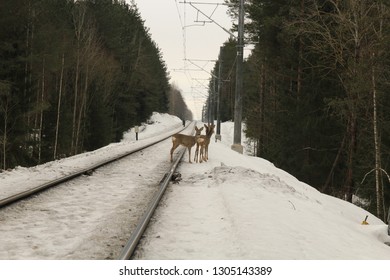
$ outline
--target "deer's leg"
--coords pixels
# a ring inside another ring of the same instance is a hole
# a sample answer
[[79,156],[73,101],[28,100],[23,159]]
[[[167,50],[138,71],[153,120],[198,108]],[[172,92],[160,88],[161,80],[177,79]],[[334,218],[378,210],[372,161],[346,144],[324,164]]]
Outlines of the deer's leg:
[[196,150],[195,151],[194,162],[198,162],[198,155],[199,145],[200,144],[196,143]]
[[188,147],[189,155],[189,163],[193,163],[191,161],[191,148],[193,147]]
[[173,162],[173,154],[174,150],[179,146],[174,142],[173,141],[173,145],[170,152],[170,161]]
[[202,153],[202,157],[205,162],[207,162],[207,145],[208,144],[204,145]]
[[200,159],[202,163],[204,160],[204,145],[202,145],[200,153]]

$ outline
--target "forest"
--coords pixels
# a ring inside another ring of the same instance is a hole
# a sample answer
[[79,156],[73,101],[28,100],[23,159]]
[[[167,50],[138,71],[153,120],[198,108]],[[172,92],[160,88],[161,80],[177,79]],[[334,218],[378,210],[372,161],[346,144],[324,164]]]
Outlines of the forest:
[[82,1],[62,0],[0,0],[0,171],[17,166],[31,166],[104,146],[121,140],[123,132],[136,125],[146,121],[153,112],[168,112],[181,118],[192,119],[192,113],[188,110],[179,90],[169,84],[169,74],[160,50],[145,26],[134,1],[129,4],[122,0],[86,0]]
[[[246,0],[245,5],[245,44],[254,46],[251,54],[244,60],[243,118],[246,134],[255,155],[266,159],[322,192],[360,205],[386,221],[390,200],[390,99],[387,95],[390,90],[390,1],[384,0],[361,1],[355,0]],[[220,111],[221,121],[233,120],[234,106],[236,39],[232,37],[224,44],[213,72],[216,77],[221,70]],[[209,97],[205,105],[208,112],[216,112],[218,82],[211,78]],[[237,22],[238,0],[225,0],[230,5],[229,14]]]

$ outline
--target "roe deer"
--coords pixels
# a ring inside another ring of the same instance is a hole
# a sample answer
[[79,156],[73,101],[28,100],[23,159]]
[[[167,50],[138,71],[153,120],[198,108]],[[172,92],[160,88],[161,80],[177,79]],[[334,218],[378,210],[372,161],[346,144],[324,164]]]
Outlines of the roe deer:
[[[203,124],[206,129],[206,135],[202,135],[197,139],[197,143],[195,154],[194,161],[202,163],[202,161],[207,161],[208,159],[208,148],[210,141],[211,137],[214,132],[215,125],[213,124],[208,124],[210,125]],[[200,149],[200,155],[199,152],[199,147]]]
[[176,148],[180,145],[182,145],[188,148],[189,156],[189,163],[193,163],[191,161],[191,150],[192,148],[195,144],[197,140],[200,136],[202,129],[203,131],[203,126],[199,129],[195,126],[196,133],[195,136],[186,135],[182,134],[174,134],[172,137],[172,141],[173,145],[170,152],[171,160],[172,163],[173,159],[173,153]]

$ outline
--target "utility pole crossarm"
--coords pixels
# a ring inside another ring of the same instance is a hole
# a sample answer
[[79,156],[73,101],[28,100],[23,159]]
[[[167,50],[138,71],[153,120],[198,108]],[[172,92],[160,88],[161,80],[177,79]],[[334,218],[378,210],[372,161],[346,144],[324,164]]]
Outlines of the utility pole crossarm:
[[[237,36],[233,33],[224,27],[213,19],[209,16],[202,11],[197,7],[193,4],[201,4],[216,5],[217,7],[220,5],[226,5],[222,3],[210,3],[192,2],[188,2],[184,1],[179,3],[188,4],[196,10],[197,10],[197,12],[201,14],[219,27],[226,32],[231,36],[237,39]],[[213,15],[215,11],[216,10],[214,10]]]

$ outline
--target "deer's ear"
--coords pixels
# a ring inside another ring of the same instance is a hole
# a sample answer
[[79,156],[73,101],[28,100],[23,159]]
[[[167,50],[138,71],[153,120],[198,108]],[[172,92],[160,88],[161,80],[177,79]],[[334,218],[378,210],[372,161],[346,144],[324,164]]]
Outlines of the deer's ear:
[[202,127],[198,130],[201,131],[203,130],[203,127]]
[[208,126],[205,124],[204,125],[204,126],[207,130]]

